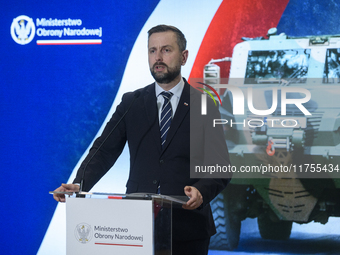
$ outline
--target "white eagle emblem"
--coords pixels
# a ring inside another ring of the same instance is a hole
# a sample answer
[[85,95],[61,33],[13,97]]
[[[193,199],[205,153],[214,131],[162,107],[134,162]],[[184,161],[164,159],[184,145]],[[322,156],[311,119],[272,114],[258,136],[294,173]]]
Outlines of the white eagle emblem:
[[81,223],[76,226],[75,233],[76,238],[78,242],[85,244],[89,242],[91,238],[91,229],[90,225],[89,225],[85,223]]
[[11,27],[11,35],[14,41],[18,43],[19,44],[23,45],[27,44],[32,41],[35,35],[35,27],[34,23],[32,19],[24,15],[21,15],[13,20]]

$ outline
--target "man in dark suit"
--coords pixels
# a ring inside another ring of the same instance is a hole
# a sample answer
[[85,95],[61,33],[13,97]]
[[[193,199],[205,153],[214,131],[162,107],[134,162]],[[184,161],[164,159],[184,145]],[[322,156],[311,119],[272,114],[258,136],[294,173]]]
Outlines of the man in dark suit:
[[[191,198],[182,208],[174,208],[173,213],[173,254],[207,254],[210,237],[216,232],[209,203],[218,193],[224,189],[230,179],[228,175],[224,179],[202,178],[197,179],[190,178],[190,171],[194,171],[194,166],[213,165],[229,165],[229,156],[221,127],[213,127],[212,119],[221,117],[216,107],[209,100],[208,107],[212,113],[202,117],[200,113],[200,99],[201,93],[191,87],[181,75],[181,66],[187,62],[188,54],[186,47],[186,39],[180,30],[172,26],[160,25],[149,30],[148,53],[150,71],[156,82],[136,91],[124,94],[121,102],[99,138],[95,141],[87,157],[79,169],[73,184],[64,184],[55,191],[79,191],[79,183],[83,182],[82,191],[89,191],[113,165],[128,141],[130,156],[130,170],[126,193],[160,193],[166,195],[185,195]],[[54,198],[58,201],[65,202],[64,196],[55,194]],[[124,117],[112,134],[109,133],[126,112]],[[91,159],[88,164],[84,173],[85,164]],[[101,144],[100,150],[96,151]]]

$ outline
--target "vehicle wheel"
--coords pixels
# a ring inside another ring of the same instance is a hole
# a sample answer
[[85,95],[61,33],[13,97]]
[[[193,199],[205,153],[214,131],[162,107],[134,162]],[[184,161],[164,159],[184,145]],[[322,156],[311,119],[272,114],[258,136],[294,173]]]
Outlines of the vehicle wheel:
[[229,208],[232,208],[232,202],[227,200],[221,192],[211,203],[212,210],[216,228],[217,232],[214,236],[211,237],[210,244],[210,249],[215,250],[232,250],[237,248],[239,240],[240,235],[241,221],[237,215]]
[[278,240],[284,240],[289,239],[291,232],[292,226],[292,222],[290,221],[272,221],[268,215],[262,215],[258,217],[258,226],[260,234],[263,239]]

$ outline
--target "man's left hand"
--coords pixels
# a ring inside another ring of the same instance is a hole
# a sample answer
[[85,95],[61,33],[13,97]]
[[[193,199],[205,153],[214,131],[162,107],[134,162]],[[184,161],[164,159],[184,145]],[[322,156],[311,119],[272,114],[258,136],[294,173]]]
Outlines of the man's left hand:
[[185,194],[190,198],[185,205],[181,206],[185,209],[189,210],[193,210],[199,207],[203,202],[203,198],[199,190],[192,186],[186,186],[184,189]]

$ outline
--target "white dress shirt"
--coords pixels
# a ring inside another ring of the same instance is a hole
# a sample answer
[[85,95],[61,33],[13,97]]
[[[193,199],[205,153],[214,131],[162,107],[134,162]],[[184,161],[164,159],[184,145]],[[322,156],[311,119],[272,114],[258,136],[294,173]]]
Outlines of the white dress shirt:
[[[173,97],[172,95],[170,102],[172,107],[172,119],[174,116],[180,99],[184,86],[184,81],[182,77],[180,81],[175,87],[168,91],[173,93]],[[165,90],[156,83],[155,88],[157,100],[157,104],[158,110],[159,122],[161,118],[161,109],[163,105],[164,101],[164,97],[161,95],[160,94]]]

